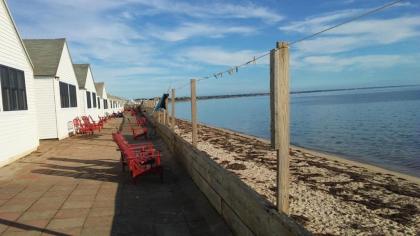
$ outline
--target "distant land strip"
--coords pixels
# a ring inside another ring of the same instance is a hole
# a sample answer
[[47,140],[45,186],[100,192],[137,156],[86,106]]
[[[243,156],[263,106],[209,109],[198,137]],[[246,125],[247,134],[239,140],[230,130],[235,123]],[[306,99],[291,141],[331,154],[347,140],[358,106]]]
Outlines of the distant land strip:
[[[333,89],[314,90],[294,91],[290,92],[290,94],[299,94],[312,93],[327,92],[342,91],[363,90],[371,89],[392,88],[407,87],[416,86],[420,86],[419,84],[415,84],[417,85],[405,85],[383,86],[365,87],[355,88]],[[242,97],[266,96],[270,94],[269,92],[263,92],[259,93],[246,93],[242,94],[220,95],[197,96],[198,100],[219,99],[231,98]],[[189,101],[191,97],[176,97],[175,101]],[[147,100],[149,99],[136,99],[136,101]],[[168,99],[171,100],[171,98]]]

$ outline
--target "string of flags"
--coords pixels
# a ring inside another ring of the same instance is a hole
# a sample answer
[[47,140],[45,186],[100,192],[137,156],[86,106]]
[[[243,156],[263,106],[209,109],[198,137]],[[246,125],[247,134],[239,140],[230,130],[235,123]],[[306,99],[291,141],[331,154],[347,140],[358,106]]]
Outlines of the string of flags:
[[240,65],[235,66],[228,69],[228,70],[212,74],[213,75],[206,76],[199,79],[198,80],[198,81],[205,80],[213,78],[218,79],[222,78],[227,72],[228,75],[232,75],[239,72],[239,68],[244,66],[251,65],[256,65],[257,60],[258,60],[270,54],[270,52],[269,52],[257,57],[255,55],[252,60],[248,61],[247,62]]

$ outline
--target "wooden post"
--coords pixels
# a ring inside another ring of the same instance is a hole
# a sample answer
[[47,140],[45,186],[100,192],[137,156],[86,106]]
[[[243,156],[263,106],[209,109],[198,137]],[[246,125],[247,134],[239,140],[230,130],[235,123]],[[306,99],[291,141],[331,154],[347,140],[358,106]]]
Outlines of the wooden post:
[[166,119],[166,111],[164,110],[161,111],[162,117],[161,123],[164,125],[165,125]]
[[196,81],[195,79],[191,79],[191,114],[192,132],[192,142],[193,146],[197,147],[197,118],[196,99]]
[[174,129],[176,121],[175,112],[175,89],[172,89],[171,102],[172,107],[171,108],[171,115],[172,119],[171,124],[171,129]]
[[271,94],[270,98],[271,114],[271,146],[277,150],[277,210],[289,214],[289,146],[290,142],[289,131],[289,57],[288,46],[286,42],[277,42],[277,48],[272,50],[270,54],[270,90]]
[[165,101],[165,109],[164,111],[165,115],[165,119],[164,121],[165,125],[169,125],[169,119],[168,104],[168,98],[166,98]]

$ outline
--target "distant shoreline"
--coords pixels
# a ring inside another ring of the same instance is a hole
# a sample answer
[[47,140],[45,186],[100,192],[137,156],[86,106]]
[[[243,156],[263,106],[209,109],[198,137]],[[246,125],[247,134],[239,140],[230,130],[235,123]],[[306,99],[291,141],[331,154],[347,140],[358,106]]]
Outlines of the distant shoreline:
[[[344,91],[365,90],[371,89],[392,88],[407,87],[416,86],[420,86],[420,85],[397,85],[393,86],[384,86],[364,87],[356,88],[334,89],[312,90],[297,91],[293,91],[289,94],[299,94],[314,93],[327,92]],[[197,96],[197,100],[221,99],[229,98],[246,97],[267,96],[271,94],[267,92],[264,93],[246,93],[242,94],[222,95]],[[179,101],[189,101],[191,97],[178,97],[174,100]]]

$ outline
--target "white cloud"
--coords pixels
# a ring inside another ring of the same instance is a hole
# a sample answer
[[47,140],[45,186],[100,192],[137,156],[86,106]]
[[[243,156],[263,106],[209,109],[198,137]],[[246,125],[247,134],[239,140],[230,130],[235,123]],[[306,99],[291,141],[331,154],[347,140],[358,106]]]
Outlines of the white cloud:
[[359,69],[367,70],[382,69],[394,67],[404,64],[414,64],[420,58],[419,55],[403,55],[381,54],[371,54],[373,55],[351,56],[310,56],[302,58],[300,62],[299,67],[311,68],[309,70],[320,71],[326,71],[333,72],[349,70],[361,70]]
[[208,24],[196,23],[183,23],[182,25],[173,29],[165,29],[159,28],[155,26],[149,28],[154,28],[147,31],[152,35],[152,36],[166,41],[172,41],[170,42],[185,40],[194,37],[206,37],[217,38],[222,37],[227,34],[250,34],[256,32],[256,29],[252,27],[241,26],[213,25]]
[[[301,53],[320,54],[325,54],[352,51],[356,49],[379,45],[387,45],[415,38],[420,36],[420,16],[403,16],[389,19],[375,19],[355,21],[324,33],[316,38],[304,41],[294,45]],[[352,10],[347,12],[341,11],[328,15],[324,15],[307,19],[303,21],[294,22],[287,26],[280,27],[280,30],[285,32],[305,34],[308,35],[327,28],[352,16],[359,10]]]
[[[218,47],[191,47],[183,50],[178,55],[178,57],[188,61],[191,61],[205,63],[211,65],[236,66],[235,65],[241,64],[252,59],[255,56],[261,55],[263,53],[252,50],[228,51]],[[261,59],[258,63],[268,64],[268,60],[266,57],[265,59]]]
[[207,18],[225,18],[236,19],[259,19],[268,23],[274,23],[282,20],[283,16],[275,12],[268,8],[251,3],[241,4],[232,4],[224,2],[222,3],[209,3],[201,1],[198,1],[194,4],[183,1],[155,0],[153,1],[147,0],[130,0],[130,2],[141,4],[154,10],[156,14],[161,13],[168,13],[204,19]]
[[310,17],[302,21],[288,22],[287,25],[281,26],[278,28],[282,31],[287,32],[294,32],[308,34],[317,32],[322,30],[331,25],[328,25],[338,20],[345,19],[356,15],[363,11],[359,9],[348,9],[350,10],[330,12],[326,14],[322,14],[314,17]]

